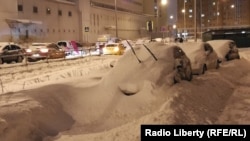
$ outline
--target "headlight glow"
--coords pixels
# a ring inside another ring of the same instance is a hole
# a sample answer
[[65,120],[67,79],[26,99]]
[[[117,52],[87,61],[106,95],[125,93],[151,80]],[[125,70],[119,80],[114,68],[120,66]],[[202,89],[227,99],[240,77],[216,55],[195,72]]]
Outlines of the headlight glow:
[[108,50],[104,47],[103,50],[104,52]]
[[48,49],[47,48],[43,48],[39,50],[43,53],[47,53],[48,51]]
[[119,47],[115,47],[114,50],[115,52],[119,51]]
[[26,49],[26,50],[27,53],[31,53],[33,51],[30,49]]

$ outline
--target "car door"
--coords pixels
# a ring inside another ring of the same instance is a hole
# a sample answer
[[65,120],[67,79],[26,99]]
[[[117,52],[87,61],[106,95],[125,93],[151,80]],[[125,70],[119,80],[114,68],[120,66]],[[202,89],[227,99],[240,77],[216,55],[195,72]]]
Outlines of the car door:
[[21,54],[20,55],[21,48],[16,45],[11,45],[11,50],[13,58],[12,59],[16,61],[17,59]]
[[61,58],[65,57],[65,51],[61,49],[60,48],[60,47],[55,44],[54,45],[53,47],[57,58]]
[[213,69],[217,67],[218,59],[218,57],[216,53],[213,49],[211,45],[207,43],[204,44],[204,48],[206,55],[206,63],[207,69]]
[[8,62],[12,60],[13,60],[13,55],[12,57],[13,51],[11,49],[11,45],[6,45],[3,49],[2,58],[4,62]]
[[56,58],[60,58],[64,57],[65,53],[62,49],[61,51],[60,48],[55,44],[51,44],[47,46],[49,50],[49,56],[51,59]]

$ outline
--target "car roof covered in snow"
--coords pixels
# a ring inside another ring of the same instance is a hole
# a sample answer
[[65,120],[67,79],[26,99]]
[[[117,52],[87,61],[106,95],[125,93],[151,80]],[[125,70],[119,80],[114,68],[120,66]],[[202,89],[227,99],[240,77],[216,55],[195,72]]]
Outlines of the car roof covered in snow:
[[232,40],[211,40],[206,42],[209,43],[213,48],[217,54],[219,58],[225,58],[226,54],[229,52],[229,49],[230,51],[229,44],[235,41]]

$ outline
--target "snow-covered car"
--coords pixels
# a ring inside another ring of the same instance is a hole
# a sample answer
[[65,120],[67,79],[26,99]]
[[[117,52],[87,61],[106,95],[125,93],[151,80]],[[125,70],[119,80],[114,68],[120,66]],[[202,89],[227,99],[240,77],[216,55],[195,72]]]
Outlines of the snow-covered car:
[[6,63],[10,63],[10,62],[14,61],[18,63],[22,62],[22,61],[24,58],[24,49],[20,48],[22,47],[18,45],[17,44],[5,42],[1,42],[0,45],[0,64]]
[[184,43],[179,45],[190,59],[191,60],[192,72],[194,74],[204,74],[206,70],[211,69],[215,69],[219,68],[219,59],[216,52],[213,49],[210,44],[203,42],[186,42]]
[[[122,81],[126,81],[126,83],[132,83],[140,81],[147,80],[154,82],[152,83],[162,84],[170,82],[174,82],[176,83],[182,80],[186,80],[191,81],[193,76],[192,75],[192,70],[190,60],[185,53],[179,46],[175,45],[170,45],[158,42],[151,42],[144,45],[149,49],[146,49],[143,45],[137,44],[136,47],[125,52],[123,56],[113,63],[111,63],[113,72],[111,73],[122,73],[120,77],[114,78],[114,82]],[[151,55],[154,54],[155,58]],[[129,82],[126,80],[129,79]],[[138,72],[134,70],[138,70]],[[135,59],[138,58],[139,60]]]
[[53,43],[32,43],[29,47],[24,50],[26,50],[26,54],[28,61],[35,61],[45,59],[51,59],[64,58],[65,56],[65,51],[59,48],[57,44]]
[[222,61],[227,61],[236,59],[240,59],[240,57],[237,45],[236,44],[233,40],[229,40],[223,39],[225,40],[211,40],[206,42],[209,43],[213,48],[218,55],[218,56],[221,62]]
[[106,55],[120,55],[124,54],[124,53],[126,49],[126,47],[121,43],[110,43],[106,44],[102,50],[103,50],[103,54]]

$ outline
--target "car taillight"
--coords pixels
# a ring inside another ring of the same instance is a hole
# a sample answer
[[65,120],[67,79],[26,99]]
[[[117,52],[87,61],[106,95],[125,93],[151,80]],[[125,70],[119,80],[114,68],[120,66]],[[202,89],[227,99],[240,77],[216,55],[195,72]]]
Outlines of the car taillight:
[[39,50],[43,53],[47,53],[48,51],[48,49],[46,48],[42,48]]

